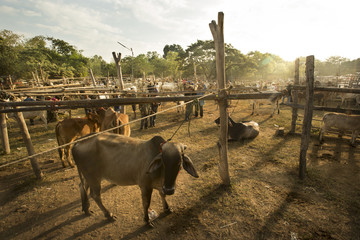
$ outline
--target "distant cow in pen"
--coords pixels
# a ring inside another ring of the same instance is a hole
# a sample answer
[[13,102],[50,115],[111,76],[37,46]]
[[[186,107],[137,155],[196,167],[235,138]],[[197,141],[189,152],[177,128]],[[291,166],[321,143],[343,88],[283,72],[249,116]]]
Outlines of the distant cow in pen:
[[324,142],[323,141],[323,138],[325,133],[330,130],[335,130],[339,131],[341,135],[345,133],[346,131],[350,131],[352,133],[351,138],[351,145],[355,147],[355,143],[356,139],[360,132],[360,115],[349,115],[341,113],[326,113],[323,117],[322,125],[321,128],[319,136],[320,143]]

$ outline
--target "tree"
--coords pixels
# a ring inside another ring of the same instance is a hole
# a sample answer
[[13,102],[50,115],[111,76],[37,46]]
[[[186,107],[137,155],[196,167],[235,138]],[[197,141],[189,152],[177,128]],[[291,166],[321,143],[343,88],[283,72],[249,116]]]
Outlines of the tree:
[[17,74],[19,71],[18,65],[19,57],[22,47],[23,36],[16,34],[9,30],[3,30],[1,31],[0,32],[0,76],[6,76],[14,74]]
[[185,53],[186,53],[182,47],[180,45],[176,44],[171,44],[173,45],[165,45],[164,50],[163,48],[164,55],[163,53],[163,58],[166,59],[168,52],[176,52],[178,53],[178,57],[183,58],[184,58]]

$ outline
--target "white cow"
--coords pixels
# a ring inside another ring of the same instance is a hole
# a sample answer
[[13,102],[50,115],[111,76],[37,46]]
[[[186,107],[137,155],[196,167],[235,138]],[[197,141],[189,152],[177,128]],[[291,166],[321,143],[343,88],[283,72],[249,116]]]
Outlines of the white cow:
[[342,134],[347,131],[351,131],[352,132],[351,143],[352,146],[355,146],[355,142],[358,135],[359,135],[360,129],[360,115],[349,115],[341,113],[326,113],[323,117],[323,119],[321,129],[319,136],[320,143],[321,142],[323,142],[323,137],[326,132],[331,129],[339,130],[341,134]]

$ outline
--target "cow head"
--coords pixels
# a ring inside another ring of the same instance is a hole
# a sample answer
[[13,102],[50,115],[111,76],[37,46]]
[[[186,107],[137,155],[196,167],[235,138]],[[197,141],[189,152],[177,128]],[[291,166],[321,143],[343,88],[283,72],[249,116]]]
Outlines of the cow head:
[[[230,117],[229,115],[228,117],[228,125],[229,127],[233,127],[234,123],[235,123]],[[214,121],[217,125],[219,128],[220,126],[220,117],[218,118]]]
[[92,131],[94,132],[98,132],[100,130],[100,126],[101,122],[100,117],[97,113],[89,112],[87,115],[87,119],[92,123],[93,127]]
[[184,150],[187,149],[185,145],[178,143],[165,142],[161,147],[161,151],[151,162],[148,169],[147,173],[152,173],[162,168],[164,175],[163,189],[163,193],[167,195],[172,195],[175,191],[175,187],[176,179],[182,166],[190,175],[196,178],[199,177],[196,170],[193,165],[192,161],[188,156],[184,154]]

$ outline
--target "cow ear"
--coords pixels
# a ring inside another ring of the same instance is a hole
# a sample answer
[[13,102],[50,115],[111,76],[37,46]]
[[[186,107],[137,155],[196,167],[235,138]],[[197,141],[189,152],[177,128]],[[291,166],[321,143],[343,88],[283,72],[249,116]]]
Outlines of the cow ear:
[[195,169],[191,160],[187,155],[183,155],[183,168],[192,176],[196,178],[200,177],[199,176],[197,173],[196,169]]
[[162,157],[162,153],[159,153],[151,162],[146,173],[148,173],[146,174],[152,173],[159,169],[163,164]]
[[187,149],[187,145],[181,144],[182,151],[185,151]]
[[231,122],[230,117],[228,117],[228,125],[231,127],[233,127],[232,120]]

